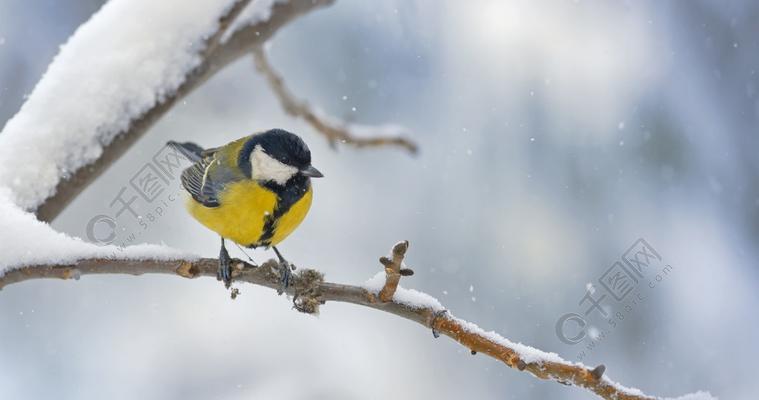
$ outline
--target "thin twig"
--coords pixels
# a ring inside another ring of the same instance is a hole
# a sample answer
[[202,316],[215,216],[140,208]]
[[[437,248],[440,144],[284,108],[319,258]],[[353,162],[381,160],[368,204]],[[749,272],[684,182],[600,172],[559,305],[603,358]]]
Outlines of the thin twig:
[[187,74],[183,83],[174,93],[167,94],[164,100],[130,121],[128,129],[116,136],[112,142],[104,146],[102,154],[96,161],[75,171],[68,179],[61,179],[56,188],[56,192],[36,209],[36,215],[41,221],[51,222],[65,207],[127,151],[157,121],[179,100],[186,96],[221,69],[233,61],[250,52],[252,48],[259,46],[271,38],[276,31],[290,21],[317,8],[331,4],[334,0],[292,0],[285,2],[275,2],[271,10],[270,18],[245,27],[235,32],[226,41],[221,42],[222,34],[251,0],[240,0],[221,17],[217,31],[208,38],[201,64]]
[[291,91],[285,84],[284,80],[280,74],[276,72],[267,59],[264,48],[258,46],[253,49],[254,60],[257,70],[264,75],[270,87],[280,102],[285,112],[294,117],[301,118],[311,125],[317,131],[324,135],[333,147],[338,143],[349,145],[359,148],[367,147],[398,146],[414,154],[418,151],[418,145],[400,134],[406,129],[393,125],[387,125],[374,127],[354,125],[327,115],[313,108],[306,102],[295,97]]
[[[591,369],[579,364],[564,361],[526,360],[516,348],[508,345],[491,334],[472,328],[471,324],[433,307],[403,303],[396,300],[382,301],[377,293],[358,286],[324,282],[322,273],[309,269],[301,269],[293,278],[291,285],[285,292],[294,299],[296,309],[303,312],[312,313],[318,312],[320,305],[329,302],[346,302],[387,312],[418,323],[427,328],[445,335],[460,343],[475,354],[482,353],[494,358],[517,370],[526,371],[539,378],[584,388],[605,399],[632,400],[654,400],[659,398],[645,395],[635,390],[627,389],[603,376],[605,369],[603,365]],[[215,277],[219,260],[208,258],[193,260],[173,260],[85,259],[70,265],[47,265],[29,266],[11,270],[0,276],[0,289],[11,284],[42,278],[79,279],[80,276],[94,274],[119,274],[140,275],[154,273],[175,275],[187,278],[206,277]],[[241,260],[233,260],[233,279],[277,290],[280,286],[278,262],[269,260],[258,268]]]
[[408,241],[402,241],[395,245],[392,250],[392,258],[382,256],[379,261],[384,266],[386,275],[386,280],[385,284],[378,294],[381,301],[386,302],[391,301],[397,289],[401,276],[401,270],[404,257],[409,245]]

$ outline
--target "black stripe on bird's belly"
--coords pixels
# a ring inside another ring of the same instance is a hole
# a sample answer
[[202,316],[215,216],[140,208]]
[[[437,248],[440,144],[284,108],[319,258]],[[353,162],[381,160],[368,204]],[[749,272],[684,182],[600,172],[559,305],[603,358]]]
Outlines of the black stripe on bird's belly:
[[310,187],[310,179],[302,175],[296,175],[283,186],[273,182],[267,182],[263,186],[277,194],[278,198],[277,204],[272,214],[267,217],[264,224],[263,232],[258,241],[249,247],[270,247],[272,239],[275,233],[279,219],[288,212],[295,203],[303,197]]

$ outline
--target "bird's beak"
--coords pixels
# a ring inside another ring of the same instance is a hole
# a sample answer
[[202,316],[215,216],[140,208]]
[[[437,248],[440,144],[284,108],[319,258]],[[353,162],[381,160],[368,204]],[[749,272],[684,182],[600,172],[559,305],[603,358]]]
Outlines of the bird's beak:
[[324,176],[321,172],[314,167],[310,165],[306,168],[301,170],[300,173],[305,176],[307,177],[316,178],[320,178]]

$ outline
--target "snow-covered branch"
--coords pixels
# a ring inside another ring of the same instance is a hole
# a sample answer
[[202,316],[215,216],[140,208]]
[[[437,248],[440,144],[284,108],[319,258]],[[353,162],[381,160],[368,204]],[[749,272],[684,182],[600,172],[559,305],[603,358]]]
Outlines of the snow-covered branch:
[[275,71],[269,62],[262,47],[256,47],[253,51],[254,59],[257,70],[264,75],[270,87],[279,100],[284,110],[293,117],[301,118],[308,123],[318,132],[325,136],[333,147],[340,143],[360,148],[365,147],[398,146],[414,154],[419,150],[416,143],[403,136],[408,130],[401,126],[390,124],[378,126],[362,125],[346,122],[325,113],[317,108],[313,107],[306,102],[295,97],[286,85],[281,75]]
[[12,201],[24,209],[37,211],[38,219],[51,221],[85,188],[119,158],[162,116],[179,100],[208,79],[217,71],[266,41],[287,22],[316,8],[330,4],[333,0],[295,0],[283,1],[261,0],[198,0],[190,7],[176,7],[174,2],[143,0],[114,0],[109,2],[86,23],[80,27],[61,50],[20,111],[6,125],[0,135],[0,187],[9,187]]
[[[380,292],[386,287],[390,272],[386,269],[361,286],[340,284],[324,281],[322,273],[312,269],[300,269],[285,293],[293,297],[294,308],[304,313],[318,313],[320,305],[330,302],[346,302],[387,312],[415,322],[431,330],[436,338],[440,333],[451,338],[470,350],[473,354],[482,353],[494,358],[515,369],[528,372],[539,378],[584,388],[605,399],[625,400],[656,399],[660,398],[646,395],[637,389],[625,387],[604,376],[604,365],[593,368],[564,360],[554,353],[548,353],[507,339],[494,332],[485,331],[473,323],[456,317],[449,313],[438,300],[427,294],[411,289],[396,286],[390,298],[383,302]],[[71,263],[34,265],[11,269],[0,277],[0,289],[8,285],[34,279],[46,278],[77,279],[84,275],[95,274],[120,274],[139,275],[155,273],[175,275],[187,278],[206,277],[215,277],[219,260],[207,258],[164,257],[157,259],[116,256],[107,258],[102,257],[86,258]],[[279,264],[271,259],[257,268],[241,260],[233,260],[233,281],[245,282],[274,289],[280,288]],[[409,242],[401,242],[393,248],[393,257],[400,268],[403,256],[399,252],[401,243],[405,254]],[[714,399],[709,393],[699,392],[684,396],[678,399],[699,400]],[[387,259],[386,265],[393,264],[393,260]]]

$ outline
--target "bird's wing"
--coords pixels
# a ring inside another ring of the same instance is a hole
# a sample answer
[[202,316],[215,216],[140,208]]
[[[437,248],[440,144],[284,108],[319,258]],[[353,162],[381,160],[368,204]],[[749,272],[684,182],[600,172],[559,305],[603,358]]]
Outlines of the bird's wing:
[[[176,150],[192,162],[197,162],[207,155],[213,154],[212,153],[204,154],[210,150],[206,150],[196,144],[191,142],[186,142],[182,143],[174,141],[168,141],[167,145]],[[210,149],[215,150],[217,149]]]
[[228,183],[239,180],[240,176],[227,168],[218,153],[213,151],[182,172],[181,179],[182,185],[196,201],[207,207],[217,207],[220,205],[219,198],[220,194]]

